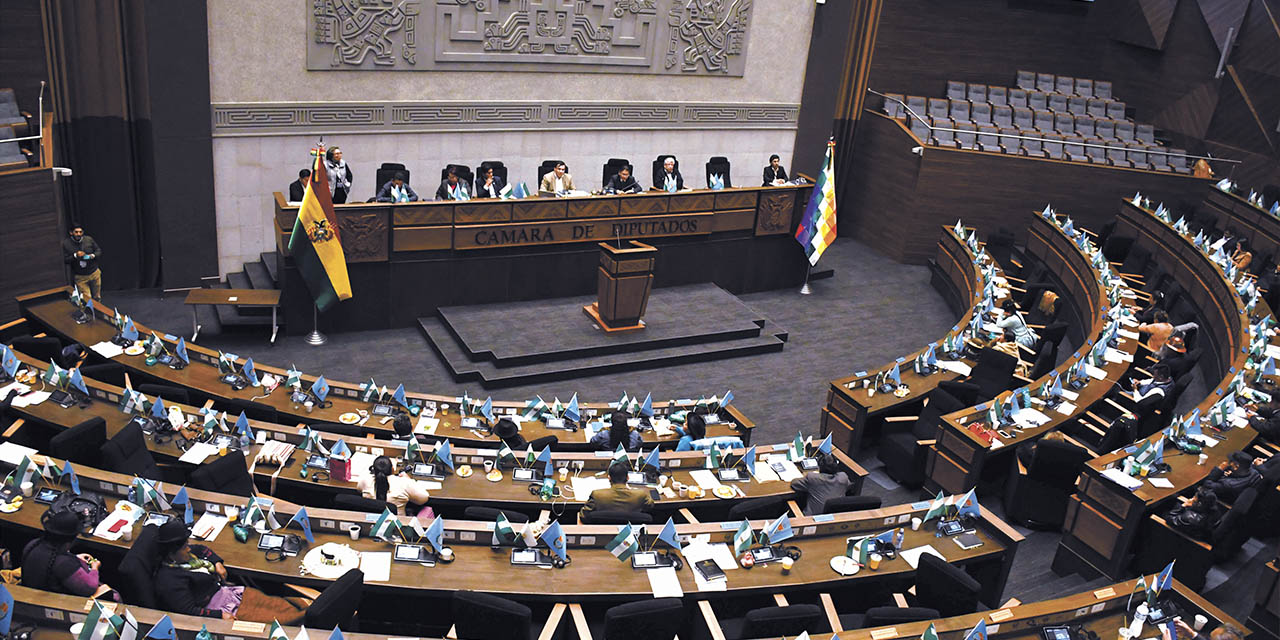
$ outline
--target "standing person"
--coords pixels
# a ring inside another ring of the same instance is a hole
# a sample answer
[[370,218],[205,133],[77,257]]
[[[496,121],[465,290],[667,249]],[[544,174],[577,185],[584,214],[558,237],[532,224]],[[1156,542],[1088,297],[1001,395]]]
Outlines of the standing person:
[[289,185],[289,202],[301,202],[305,195],[306,183],[310,180],[311,173],[311,169],[302,169],[299,173],[299,178]]
[[23,550],[22,563],[22,585],[32,588],[87,597],[99,598],[113,590],[101,581],[99,575],[100,562],[87,554],[72,554],[70,548],[76,541],[82,527],[80,517],[72,510],[65,510],[43,519],[44,535],[28,543]]
[[326,151],[325,163],[331,191],[332,200],[333,204],[342,204],[347,202],[352,183],[353,173],[343,158],[343,153],[340,147],[334,146]]
[[101,275],[97,260],[103,255],[101,248],[92,237],[85,234],[82,225],[76,224],[71,229],[69,238],[63,240],[62,245],[64,263],[71,266],[75,285],[86,298],[101,299]]
[[763,175],[763,182],[762,186],[775,186],[785,184],[788,178],[785,168],[780,165],[780,157],[776,154],[772,154],[769,159],[769,165],[764,168]]

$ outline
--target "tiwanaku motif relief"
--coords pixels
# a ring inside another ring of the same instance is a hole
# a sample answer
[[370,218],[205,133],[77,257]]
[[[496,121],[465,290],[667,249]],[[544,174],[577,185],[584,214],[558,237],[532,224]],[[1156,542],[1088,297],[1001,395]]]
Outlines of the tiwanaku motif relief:
[[743,76],[753,0],[306,0],[309,13],[307,64],[308,70],[506,70]]

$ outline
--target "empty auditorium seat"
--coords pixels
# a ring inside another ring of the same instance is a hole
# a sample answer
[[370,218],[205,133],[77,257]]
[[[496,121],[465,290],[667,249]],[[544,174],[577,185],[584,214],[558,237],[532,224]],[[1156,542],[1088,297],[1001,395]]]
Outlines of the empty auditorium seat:
[[1054,118],[1054,130],[1059,133],[1069,135],[1075,133],[1074,124],[1074,119],[1071,114],[1062,112],[1056,112]]
[[954,129],[954,123],[949,119],[944,117],[942,118],[932,118],[931,120],[933,139],[933,144],[940,146],[950,147],[954,148],[956,144],[954,133],[951,129]]
[[968,122],[971,120],[970,113],[970,103],[964,99],[950,100],[949,117],[954,121],[958,123],[963,122]]
[[1068,105],[1067,110],[1071,113],[1077,115],[1083,115],[1087,113],[1087,98],[1075,96],[1068,99]]
[[1107,102],[1104,100],[1095,98],[1087,100],[1086,113],[1096,118],[1103,118],[1107,117]]
[[993,106],[1006,105],[1008,104],[1008,89],[1004,87],[992,86],[988,88],[987,95],[988,102]]
[[1168,172],[1172,171],[1169,161],[1169,157],[1165,153],[1166,150],[1158,146],[1148,146],[1148,152],[1147,157],[1149,162],[1154,170]]
[[975,150],[977,146],[976,126],[968,122],[958,122],[954,127],[961,130],[955,134],[957,144],[960,148],[968,150]]
[[1048,109],[1057,113],[1064,113],[1068,112],[1068,98],[1062,94],[1048,94]]
[[1048,96],[1044,92],[1037,91],[1027,93],[1027,106],[1033,110],[1044,110],[1048,109]]
[[1023,154],[1022,141],[1021,137],[1007,137],[1010,136],[1020,136],[1021,132],[1015,129],[1005,128],[999,132],[1006,135],[999,138],[1000,144],[1004,152],[1010,154],[1019,155]]
[[970,113],[972,122],[979,125],[989,124],[992,122],[991,115],[991,105],[984,102],[973,104]]
[[974,103],[984,102],[988,102],[988,89],[987,85],[969,83],[968,88],[967,99]]
[[1088,162],[1089,160],[1082,145],[1083,140],[1077,136],[1067,136],[1064,140],[1064,152],[1069,160],[1080,162]]
[[1062,136],[1055,134],[1046,134],[1043,136],[1045,140],[1044,145],[1046,156],[1053,159],[1066,160],[1062,139]]
[[1115,129],[1115,138],[1121,141],[1129,142],[1134,140],[1134,124],[1131,122],[1120,120],[1116,122]]
[[1108,81],[1094,81],[1093,95],[1099,98],[1106,99],[1112,99],[1112,84]]
[[1126,119],[1125,108],[1125,103],[1118,101],[1111,101],[1107,103],[1107,117],[1116,120],[1121,121]]
[[931,133],[927,124],[922,119],[914,117],[909,117],[911,133],[924,143],[927,144],[931,143]]
[[928,111],[927,115],[931,118],[945,118],[949,117],[949,102],[947,99],[933,98],[928,98]]
[[1045,110],[1036,110],[1034,114],[1034,127],[1037,131],[1046,132],[1052,132],[1054,129],[1054,120],[1052,112]]
[[992,123],[997,126],[1003,128],[1009,128],[1013,126],[1013,109],[1006,105],[1000,105],[994,107],[992,111]]
[[1135,137],[1138,141],[1148,145],[1156,145],[1154,137],[1154,126],[1150,124],[1137,124],[1135,128]]
[[1017,70],[1015,85],[1019,88],[1025,90],[1031,90],[1035,88],[1035,74],[1030,71]]
[[1075,82],[1075,92],[1078,96],[1089,97],[1093,96],[1093,82],[1091,79],[1077,78]]
[[1106,164],[1105,148],[1097,146],[1089,146],[1084,148],[1090,162],[1097,164]]
[[1010,89],[1008,93],[1008,104],[1012,107],[1027,107],[1027,91],[1023,89]]
[[[1026,138],[1021,140],[1021,144],[1024,154],[1030,157],[1034,157],[1041,158],[1045,157],[1043,142],[1037,138]],[[1037,135],[1033,132],[1030,132],[1031,135]],[[1023,132],[1023,135],[1027,135],[1027,132]]]
[[991,152],[1001,152],[1002,150],[999,142],[1000,138],[994,134],[998,132],[996,127],[989,125],[984,125],[979,127],[978,144],[980,150]]
[[1114,166],[1125,167],[1130,167],[1128,160],[1126,158],[1126,153],[1124,149],[1116,147],[1110,147],[1106,149],[1107,164]]
[[1055,91],[1055,78],[1054,74],[1036,73],[1036,83],[1035,87],[1037,91],[1048,93]]
[[905,101],[908,110],[915,113],[918,116],[926,116],[926,98],[919,96],[908,96]]
[[1095,137],[1105,140],[1115,140],[1115,122],[1108,119],[1096,119],[1094,122],[1094,133]]
[[956,81],[947,81],[946,97],[949,99],[955,100],[957,99],[962,100],[966,99],[966,85],[964,82]]
[[[29,167],[29,162],[30,152],[21,148],[19,142],[0,142],[0,170],[4,170]],[[12,126],[0,126],[0,141],[11,139],[19,137]]]
[[1074,119],[1075,132],[1079,135],[1085,138],[1092,138],[1095,134],[1095,120],[1087,115],[1076,115]]
[[1026,108],[1015,108],[1013,114],[1014,114],[1013,121],[1014,126],[1020,130],[1026,131],[1030,131],[1035,129],[1032,110]]
[[0,126],[11,126],[16,137],[25,137],[32,134],[31,126],[35,118],[28,112],[22,111],[17,102],[15,89],[3,87],[0,91]]
[[1070,77],[1058,76],[1056,79],[1055,88],[1056,92],[1065,95],[1075,95],[1075,79]]
[[1171,155],[1168,156],[1169,166],[1176,172],[1186,174],[1191,173],[1191,169],[1189,160],[1184,149],[1176,149],[1172,148],[1168,150]]
[[901,102],[905,102],[904,96],[899,94],[887,94],[883,102],[883,111],[891,117],[896,118],[902,117],[905,113]]
[[1147,160],[1146,146],[1140,143],[1131,143],[1126,145],[1128,149],[1127,154],[1127,159],[1132,167],[1142,169],[1150,169],[1151,167]]

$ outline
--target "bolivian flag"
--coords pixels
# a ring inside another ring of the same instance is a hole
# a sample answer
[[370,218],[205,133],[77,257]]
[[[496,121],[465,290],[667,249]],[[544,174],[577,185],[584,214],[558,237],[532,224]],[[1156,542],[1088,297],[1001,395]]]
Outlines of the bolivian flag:
[[349,299],[352,295],[344,253],[339,239],[337,222],[333,206],[323,159],[324,151],[321,147],[317,152],[311,176],[290,237],[288,247],[313,296],[317,309],[324,311],[337,301]]

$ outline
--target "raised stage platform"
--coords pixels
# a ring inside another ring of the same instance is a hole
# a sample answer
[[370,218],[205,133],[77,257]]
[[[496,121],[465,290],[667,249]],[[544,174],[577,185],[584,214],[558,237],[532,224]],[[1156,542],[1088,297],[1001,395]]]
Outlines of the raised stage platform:
[[418,324],[433,349],[459,382],[479,381],[485,388],[492,388],[756,354],[782,350],[788,333],[715,284],[699,284],[657,289],[650,295],[644,330],[619,334],[607,334],[582,313],[582,306],[595,300],[594,295],[536,301],[440,308],[437,318],[418,318]]

